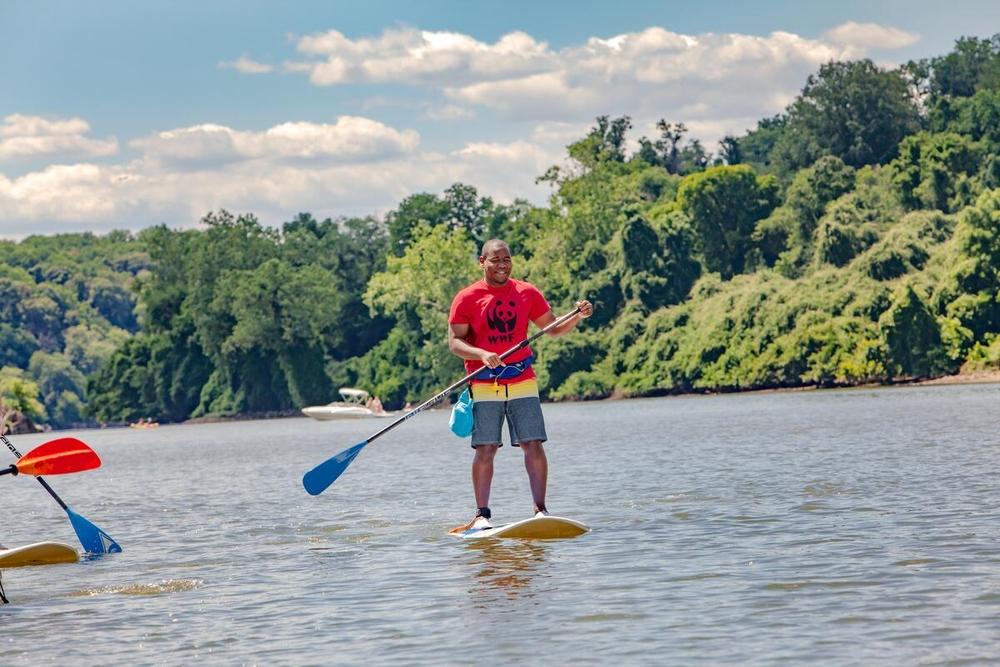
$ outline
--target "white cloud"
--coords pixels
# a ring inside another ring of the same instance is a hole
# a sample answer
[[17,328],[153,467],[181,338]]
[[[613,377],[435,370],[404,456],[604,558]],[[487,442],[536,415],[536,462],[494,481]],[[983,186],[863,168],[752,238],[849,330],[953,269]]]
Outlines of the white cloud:
[[[14,176],[0,173],[0,237],[76,229],[142,228],[159,222],[188,227],[214,208],[253,212],[268,224],[277,224],[306,209],[319,217],[384,213],[414,191],[440,192],[460,180],[504,202],[522,196],[542,204],[549,190],[533,182],[549,166],[565,160],[565,147],[586,135],[596,115],[631,115],[634,126],[629,139],[657,136],[656,119],[686,123],[690,138],[700,138],[709,151],[724,134],[740,134],[761,118],[781,112],[821,63],[907,45],[917,37],[891,27],[847,22],[812,40],[781,31],[764,36],[709,33],[690,36],[655,27],[555,49],[523,32],[511,33],[490,44],[459,33],[392,28],[373,38],[351,39],[335,31],[294,39],[301,58],[281,65],[281,71],[305,73],[315,85],[392,84],[420,89],[415,97],[408,88],[389,97],[363,97],[366,107],[403,107],[395,116],[450,121],[476,117],[478,122],[448,125],[443,148],[423,146],[419,133],[360,116],[341,116],[331,123],[285,122],[257,132],[211,123],[156,132],[128,143],[141,157],[121,164],[72,164],[73,160],[116,153],[117,141],[93,139],[85,120],[12,115],[0,122],[0,158],[54,156],[66,162]],[[491,141],[502,131],[471,137],[458,133],[489,125],[494,117],[523,123],[503,126],[504,142]],[[245,56],[224,66],[250,73],[267,68]]]
[[386,29],[380,37],[352,39],[335,30],[299,38],[297,48],[301,54],[323,59],[286,64],[286,71],[308,71],[313,84],[324,86],[361,82],[378,83],[390,82],[411,85],[438,84],[498,79],[541,71],[552,57],[546,43],[537,41],[525,32],[512,32],[492,44],[481,42],[469,36],[451,32],[423,31],[411,28]]
[[718,119],[740,116],[760,117],[778,112],[773,100],[787,98],[820,64],[847,56],[846,49],[824,42],[806,39],[780,31],[765,37],[735,34],[678,35],[657,27],[640,32],[622,35],[605,40],[593,38],[583,45],[560,51],[553,67],[544,72],[500,81],[485,81],[445,88],[445,94],[457,102],[491,108],[508,118],[570,121],[602,114],[663,117],[680,121]]
[[467,159],[471,162],[480,161],[496,164],[510,164],[514,165],[535,164],[535,173],[539,173],[553,161],[550,153],[538,145],[523,141],[516,141],[511,143],[483,142],[470,143],[452,154]]
[[121,178],[123,170],[117,167],[106,167],[89,164],[51,166],[39,172],[33,172],[12,181],[0,173],[0,228],[13,224],[22,227],[34,220],[104,220],[120,212],[121,202],[114,197],[128,178]]
[[412,28],[390,29],[375,37],[350,38],[335,30],[298,39],[297,48],[307,59],[294,64],[294,68],[308,73],[312,84],[323,86],[366,83],[429,87],[445,94],[456,106],[488,108],[511,120],[577,122],[603,114],[666,118],[677,121],[721,121],[728,118],[757,118],[776,114],[800,89],[807,76],[829,61],[860,57],[872,49],[892,49],[910,45],[918,37],[896,28],[874,24],[843,23],[817,40],[779,31],[763,36],[734,33],[679,34],[660,27],[604,38],[594,37],[557,50],[523,32],[511,33],[490,44],[459,33],[420,31]]
[[220,62],[218,66],[224,69],[229,68],[245,74],[258,74],[269,73],[275,70],[273,66],[255,61],[244,55],[234,61],[226,61]]
[[0,125],[0,160],[27,159],[49,156],[79,156],[98,157],[116,154],[118,147],[117,140],[113,138],[102,140],[90,138],[85,135],[91,131],[88,122],[78,118],[60,119],[50,119],[20,114],[13,114],[5,117]]
[[824,33],[823,38],[832,43],[845,45],[856,48],[860,54],[871,50],[889,50],[907,47],[919,41],[920,36],[897,28],[871,23],[859,23],[851,21],[840,25]]
[[81,229],[105,231],[115,228],[138,229],[162,222],[177,227],[191,227],[208,211],[224,208],[236,212],[254,212],[265,224],[278,225],[305,210],[319,217],[349,215],[382,214],[395,207],[405,197],[416,192],[441,192],[455,182],[465,182],[502,202],[523,196],[542,204],[548,189],[534,184],[534,178],[562,156],[562,146],[550,148],[522,141],[508,144],[473,142],[451,152],[419,151],[398,154],[389,159],[345,163],[337,162],[307,163],[266,158],[228,162],[208,169],[145,157],[120,166],[87,164],[57,165],[12,179],[0,174],[0,237],[21,237],[31,233],[51,233]]
[[171,163],[200,163],[215,164],[252,160],[320,160],[338,162],[351,162],[382,159],[414,151],[419,144],[419,134],[413,130],[400,131],[368,118],[342,115],[334,124],[321,124],[305,122],[287,122],[260,132],[239,131],[213,123],[166,131],[130,142],[131,146],[142,151],[147,159]]

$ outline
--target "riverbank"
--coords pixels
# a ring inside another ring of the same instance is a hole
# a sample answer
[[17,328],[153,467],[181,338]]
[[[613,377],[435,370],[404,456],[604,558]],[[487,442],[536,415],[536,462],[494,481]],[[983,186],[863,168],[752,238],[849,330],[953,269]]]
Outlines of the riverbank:
[[1000,370],[976,370],[978,371],[961,372],[957,374],[930,379],[918,381],[913,384],[921,385],[973,384],[979,384],[1000,383]]
[[[980,370],[960,372],[956,374],[927,379],[910,380],[893,383],[874,383],[859,385],[847,385],[832,387],[809,385],[794,387],[733,390],[707,390],[696,393],[708,394],[739,393],[776,393],[814,391],[820,391],[831,388],[843,389],[852,388],[899,386],[1000,384],[1000,369],[994,370]],[[272,419],[305,418],[299,409],[249,413],[224,416],[209,416],[190,419],[179,423],[186,425]],[[75,425],[64,430],[75,430],[83,428],[128,428],[128,423],[92,425]],[[24,428],[12,431],[14,435],[54,430],[43,426],[31,424],[31,431]],[[627,400],[631,398],[647,398],[642,396],[613,395],[604,400]],[[448,402],[442,402],[428,409],[450,409]],[[572,400],[560,401],[561,402],[579,402]]]

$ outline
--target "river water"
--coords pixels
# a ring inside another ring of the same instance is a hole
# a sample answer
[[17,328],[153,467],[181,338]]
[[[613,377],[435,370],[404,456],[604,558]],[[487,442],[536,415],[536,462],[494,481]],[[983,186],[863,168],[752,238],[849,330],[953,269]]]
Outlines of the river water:
[[[75,432],[99,452],[105,463],[100,470],[48,480],[66,502],[121,543],[125,552],[77,564],[5,570],[2,579],[12,604],[0,608],[0,664],[46,664],[543,664],[945,664],[1000,663],[1000,384],[702,396],[548,405],[551,511],[589,523],[594,532],[573,540],[468,544],[445,533],[474,512],[469,479],[470,448],[447,431],[447,411],[423,413],[367,446],[339,481],[319,497],[308,497],[299,483],[303,471],[378,430],[386,421],[318,422],[296,419]],[[77,542],[63,511],[31,479],[2,477],[2,542],[10,546],[44,540]],[[505,446],[498,455],[492,507],[499,523],[529,516],[531,501],[519,451]],[[13,437],[22,453],[56,435]]]

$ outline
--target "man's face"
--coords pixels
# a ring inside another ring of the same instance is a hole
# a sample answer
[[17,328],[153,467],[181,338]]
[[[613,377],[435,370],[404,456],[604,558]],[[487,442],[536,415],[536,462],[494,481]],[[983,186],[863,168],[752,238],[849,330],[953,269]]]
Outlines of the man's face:
[[490,247],[487,253],[480,257],[480,264],[484,271],[484,276],[487,283],[492,286],[499,286],[505,283],[509,277],[512,269],[512,261],[508,247],[500,245],[495,245]]

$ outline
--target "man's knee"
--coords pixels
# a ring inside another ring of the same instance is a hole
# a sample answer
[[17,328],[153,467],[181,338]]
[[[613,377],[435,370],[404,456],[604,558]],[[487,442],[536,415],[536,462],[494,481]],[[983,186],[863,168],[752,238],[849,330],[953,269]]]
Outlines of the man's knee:
[[498,451],[499,445],[479,445],[475,447],[475,462],[487,462],[492,461]]
[[523,451],[524,451],[526,455],[537,455],[544,454],[543,443],[541,440],[530,440],[518,443]]

